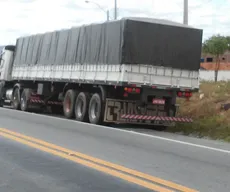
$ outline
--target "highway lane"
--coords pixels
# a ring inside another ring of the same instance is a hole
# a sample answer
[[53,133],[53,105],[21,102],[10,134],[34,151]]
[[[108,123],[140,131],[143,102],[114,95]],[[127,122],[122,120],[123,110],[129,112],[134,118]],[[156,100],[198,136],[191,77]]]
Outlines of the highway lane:
[[[120,131],[116,129],[106,128],[77,122],[38,115],[29,114],[12,110],[0,109],[0,127],[44,140],[54,144],[86,154],[137,170],[158,177],[201,191],[230,191],[230,186],[229,182],[230,174],[230,148],[229,144],[204,140],[200,140],[164,133],[156,133],[158,136],[148,136],[130,132]],[[154,133],[152,131],[150,135]],[[188,141],[191,143],[186,143]]]
[[83,166],[43,152],[39,150],[35,150],[31,148],[7,139],[0,137],[0,192],[39,192],[43,191],[50,192],[105,192],[111,191],[122,192],[132,191],[137,192],[146,192],[151,191],[144,188],[108,175]]

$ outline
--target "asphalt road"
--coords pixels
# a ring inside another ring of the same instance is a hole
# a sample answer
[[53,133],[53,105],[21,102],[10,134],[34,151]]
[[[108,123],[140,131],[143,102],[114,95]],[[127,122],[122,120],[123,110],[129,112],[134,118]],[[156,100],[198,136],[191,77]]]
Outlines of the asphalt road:
[[[133,129],[123,130],[112,128],[107,128],[88,124],[84,124],[73,121],[45,116],[20,112],[8,109],[0,109],[0,127],[26,135],[33,137],[79,152],[114,163],[120,165],[182,185],[196,190],[204,192],[230,191],[230,145],[225,143],[211,141],[186,137],[172,134],[150,131],[146,134],[146,130],[136,130],[143,133],[136,133]],[[0,191],[9,192],[1,189],[4,185],[1,178],[5,178],[5,183],[11,179],[15,182],[15,186],[19,184],[19,179],[38,191],[40,190],[37,186],[51,187],[55,192],[60,185],[59,191],[77,191],[75,187],[81,186],[77,189],[84,191],[85,186],[90,192],[92,188],[87,188],[87,184],[95,187],[96,191],[116,191],[127,191],[127,189],[133,191],[145,191],[145,189],[125,181],[80,165],[43,152],[34,151],[29,147],[23,145],[19,145],[12,141],[0,137],[0,186]],[[25,170],[24,177],[20,175],[20,170]],[[12,167],[16,167],[16,171],[13,175]],[[79,176],[75,173],[80,173],[83,179]],[[33,185],[29,185],[31,181]],[[39,183],[40,181],[40,185],[34,185]],[[101,184],[104,187],[100,188]],[[77,186],[73,185],[77,183]]]
[[0,137],[0,192],[39,192],[43,191],[48,192],[106,192],[110,191],[113,192],[125,192],[129,191],[138,192],[144,192],[151,191],[136,185],[125,181],[102,173],[78,164],[73,163],[67,160],[51,155],[45,153],[17,143],[7,139]]

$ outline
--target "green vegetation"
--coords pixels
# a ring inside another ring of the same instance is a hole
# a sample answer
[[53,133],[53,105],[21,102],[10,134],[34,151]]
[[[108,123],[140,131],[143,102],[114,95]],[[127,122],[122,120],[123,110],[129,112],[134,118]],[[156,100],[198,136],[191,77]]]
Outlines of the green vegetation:
[[226,38],[228,45],[228,51],[230,51],[230,36],[226,36]]
[[230,49],[229,42],[230,44],[230,37],[228,37],[217,35],[213,35],[213,36],[206,40],[203,44],[202,49],[203,53],[208,53],[214,56],[215,58],[216,63],[215,68],[215,81],[217,82],[218,73],[220,66],[220,60],[221,62],[220,56],[224,54],[226,51]]
[[[182,133],[186,135],[193,135],[199,137],[208,137],[214,139],[222,140],[230,142],[230,110],[225,110],[221,108],[222,104],[230,103],[230,82],[215,82],[217,83],[209,82],[202,82],[200,88],[200,93],[194,94],[192,98],[188,101],[184,100],[179,100],[180,108],[178,116],[188,116],[193,118],[194,122],[190,124],[177,124],[176,127],[169,128],[169,132],[178,132]],[[201,100],[200,95],[204,93],[204,97]]]

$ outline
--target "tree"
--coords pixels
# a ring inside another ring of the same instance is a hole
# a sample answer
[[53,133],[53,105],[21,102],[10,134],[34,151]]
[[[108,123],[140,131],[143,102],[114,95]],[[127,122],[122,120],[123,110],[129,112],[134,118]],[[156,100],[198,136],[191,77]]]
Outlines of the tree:
[[206,40],[203,44],[202,49],[204,53],[208,53],[214,56],[216,62],[215,69],[215,81],[217,81],[218,76],[218,72],[220,68],[220,56],[224,54],[228,49],[228,41],[227,37],[219,35],[213,35],[213,36]]
[[227,39],[228,47],[228,51],[230,51],[230,36],[227,36],[226,39]]

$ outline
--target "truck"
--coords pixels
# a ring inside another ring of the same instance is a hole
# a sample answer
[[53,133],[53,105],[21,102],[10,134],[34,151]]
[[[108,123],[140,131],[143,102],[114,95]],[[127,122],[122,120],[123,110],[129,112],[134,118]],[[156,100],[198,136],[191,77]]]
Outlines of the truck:
[[4,47],[0,57],[0,106],[4,107],[7,103],[11,105],[14,110],[32,111],[36,108],[42,111],[48,108],[54,114],[63,114],[66,118],[93,124],[106,124],[110,123],[127,124],[142,124],[164,128],[179,122],[186,123],[192,122],[191,117],[179,117],[177,113],[178,109],[177,98],[189,99],[193,93],[199,91],[199,73],[203,30],[167,20],[135,17],[128,17],[107,22],[89,24],[65,29],[17,38],[15,45],[8,45]]

